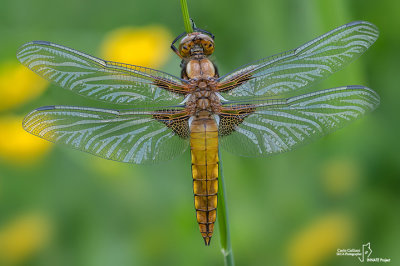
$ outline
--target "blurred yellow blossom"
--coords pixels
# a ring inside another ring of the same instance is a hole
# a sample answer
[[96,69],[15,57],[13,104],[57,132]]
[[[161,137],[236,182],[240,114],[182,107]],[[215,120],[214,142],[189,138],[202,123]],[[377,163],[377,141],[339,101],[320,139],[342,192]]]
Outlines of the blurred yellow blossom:
[[21,64],[17,62],[13,63],[6,63],[8,62],[0,64],[0,111],[7,110],[18,106],[40,95],[44,91],[47,86],[48,82],[44,79],[33,72]]
[[340,158],[331,160],[324,164],[321,170],[322,184],[325,190],[329,195],[336,196],[340,196],[346,193],[351,191],[357,184],[360,178],[361,174],[361,169],[359,165],[353,160],[349,158]]
[[166,62],[170,53],[169,48],[172,38],[170,33],[164,26],[147,26],[138,28],[128,27],[119,28],[107,34],[101,46],[101,53],[103,58],[108,60],[141,66],[157,68]]
[[[17,62],[8,63],[0,63],[0,112],[12,109],[40,95],[46,89],[48,82],[44,79]],[[50,145],[44,141],[25,132],[21,126],[23,117],[8,114],[4,114],[0,116],[0,157],[8,161],[13,161],[19,163],[31,162],[47,151]]]
[[0,263],[7,263],[7,265],[12,265],[20,263],[36,253],[48,243],[50,235],[50,224],[47,218],[39,214],[27,214],[14,220],[5,225],[0,228]]
[[344,214],[337,213],[335,214],[330,214],[315,221],[309,225],[291,239],[288,246],[288,256],[290,265],[297,266],[308,266],[323,265],[330,258],[334,257],[338,248],[345,246],[353,239],[355,227],[350,217]]
[[17,163],[21,163],[34,162],[42,155],[48,151],[51,146],[51,143],[43,140],[26,132],[22,127],[23,116],[8,115],[6,116],[0,116],[0,157],[8,161],[12,161]]

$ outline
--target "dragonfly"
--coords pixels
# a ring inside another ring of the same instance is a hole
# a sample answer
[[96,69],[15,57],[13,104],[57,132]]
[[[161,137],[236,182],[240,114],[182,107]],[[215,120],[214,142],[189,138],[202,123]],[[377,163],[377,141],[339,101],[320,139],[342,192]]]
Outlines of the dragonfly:
[[215,49],[214,34],[196,27],[193,33],[182,33],[171,44],[172,51],[181,58],[181,73],[180,77],[149,68],[103,60],[64,46],[45,41],[34,41],[22,45],[17,52],[17,57],[21,63],[48,80],[79,95],[124,107],[116,109],[52,105],[38,108],[27,115],[22,122],[26,131],[49,141],[62,144],[109,160],[137,164],[150,164],[172,159],[183,153],[190,147],[194,200],[196,217],[205,245],[209,245],[214,229],[217,212],[219,165],[219,152],[220,148],[237,155],[251,157],[263,157],[288,151],[342,127],[376,108],[380,101],[378,94],[365,86],[355,85],[298,93],[344,67],[363,53],[375,42],[379,34],[377,27],[370,22],[356,21],[341,26],[294,49],[249,63],[221,77],[216,66],[210,59]]

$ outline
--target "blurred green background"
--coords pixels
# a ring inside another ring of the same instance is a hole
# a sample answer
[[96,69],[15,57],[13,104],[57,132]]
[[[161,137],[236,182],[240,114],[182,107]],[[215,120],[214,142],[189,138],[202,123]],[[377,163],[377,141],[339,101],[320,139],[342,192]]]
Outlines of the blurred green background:
[[[179,76],[179,59],[166,49],[174,37],[184,31],[179,1],[140,0],[68,0],[1,0],[0,16],[0,265],[223,265],[217,229],[209,247],[205,247],[196,222],[193,201],[189,152],[172,161],[152,166],[129,165],[105,160],[64,147],[49,144],[24,132],[20,126],[23,116],[36,107],[55,104],[102,106],[52,85],[48,86],[20,68],[14,53],[20,45],[31,40],[49,40],[101,57],[106,55],[107,43],[120,40],[116,35],[121,28],[132,27],[126,34],[132,38],[153,40],[151,34],[162,30],[164,38],[154,40],[161,46],[145,53],[149,58],[157,48],[157,58],[143,63]],[[400,265],[400,190],[399,100],[400,96],[400,32],[400,1],[351,0],[307,1],[290,0],[270,1],[208,0],[198,1],[188,0],[190,14],[199,26],[216,34],[216,62],[222,74],[250,61],[296,47],[338,26],[354,20],[367,20],[377,25],[381,33],[377,42],[359,59],[327,80],[317,85],[318,89],[358,84],[373,88],[381,97],[381,106],[366,117],[322,139],[292,152],[266,158],[244,158],[222,152],[226,183],[233,249],[237,265],[359,265],[358,258],[336,256],[337,249],[360,249],[362,244],[371,243],[372,257],[391,258],[391,265]],[[135,59],[136,50],[125,53]]]

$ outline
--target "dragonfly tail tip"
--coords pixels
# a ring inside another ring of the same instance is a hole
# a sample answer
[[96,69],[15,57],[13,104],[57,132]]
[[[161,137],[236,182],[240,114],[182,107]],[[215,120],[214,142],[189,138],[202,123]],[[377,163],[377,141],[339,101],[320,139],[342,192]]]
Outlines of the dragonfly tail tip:
[[210,245],[211,237],[210,237],[206,236],[208,237],[203,237],[204,241],[206,246],[209,246]]

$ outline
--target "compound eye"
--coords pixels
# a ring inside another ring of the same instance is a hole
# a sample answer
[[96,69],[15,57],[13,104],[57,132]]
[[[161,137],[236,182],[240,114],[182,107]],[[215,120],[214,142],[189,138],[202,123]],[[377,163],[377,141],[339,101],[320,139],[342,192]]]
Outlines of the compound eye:
[[204,50],[204,53],[208,55],[212,54],[214,50],[214,44],[210,41],[203,40],[202,42],[202,46]]
[[186,42],[188,43],[184,43],[180,45],[180,54],[184,57],[189,56],[190,54],[190,49],[191,49],[193,44],[190,42]]

